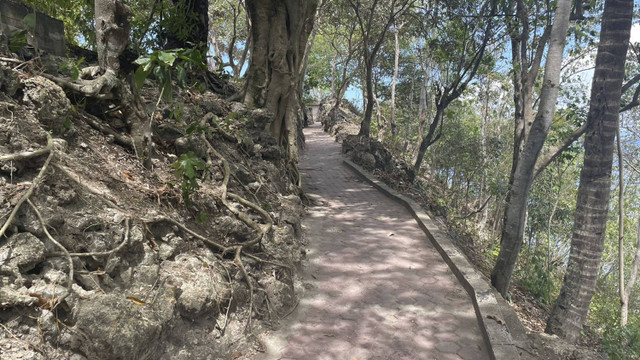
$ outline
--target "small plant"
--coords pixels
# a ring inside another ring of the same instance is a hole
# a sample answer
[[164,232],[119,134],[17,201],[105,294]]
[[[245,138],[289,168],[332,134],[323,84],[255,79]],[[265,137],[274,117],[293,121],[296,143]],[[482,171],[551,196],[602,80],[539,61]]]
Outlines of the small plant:
[[191,205],[190,196],[199,189],[199,185],[197,181],[199,171],[204,171],[206,167],[205,163],[196,156],[191,150],[190,152],[181,155],[171,166],[174,172],[176,179],[182,182],[181,185],[182,195],[183,199],[187,205]]
[[522,269],[518,271],[522,286],[527,289],[534,298],[541,304],[546,305],[550,303],[556,290],[556,287],[553,276],[555,268],[548,269],[547,256],[543,250],[536,249],[529,257]]
[[71,78],[76,81],[79,77],[81,69],[81,64],[85,61],[84,57],[83,57],[76,62],[72,61],[67,61],[62,63],[59,68],[60,71],[65,71],[67,70],[71,72]]
[[604,329],[602,342],[604,351],[608,354],[611,359],[618,360],[637,360],[640,356],[640,330],[631,326],[623,327],[619,325],[612,326],[609,326]]
[[173,119],[179,124],[184,124],[184,118],[185,114],[184,109],[184,105],[181,103],[177,103],[171,112],[170,111],[169,117]]
[[16,53],[24,47],[28,45],[28,35],[34,36],[32,35],[35,34],[36,22],[36,13],[29,13],[24,17],[22,21],[27,29],[22,30],[18,30],[12,33],[11,39],[9,42],[9,48],[11,51]]
[[[207,70],[205,58],[197,48],[191,48],[188,49],[157,50],[150,54],[139,58],[135,60],[136,64],[140,65],[136,71],[134,76],[137,87],[141,88],[146,78],[153,73],[158,84],[165,99],[170,101],[173,97],[172,80],[172,75],[171,70],[175,66],[177,85],[182,88],[186,87],[186,71],[195,68],[202,70]],[[175,65],[178,59],[183,61]]]

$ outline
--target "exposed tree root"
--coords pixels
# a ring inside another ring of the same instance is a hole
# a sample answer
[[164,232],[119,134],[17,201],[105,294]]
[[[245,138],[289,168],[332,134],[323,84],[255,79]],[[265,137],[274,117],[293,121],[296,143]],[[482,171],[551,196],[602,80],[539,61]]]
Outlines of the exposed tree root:
[[[129,240],[129,233],[130,227],[129,222],[130,222],[129,218],[125,218],[125,231],[123,237],[123,241],[115,248],[108,251],[100,252],[76,253],[67,253],[73,257],[83,257],[104,256],[109,256],[121,250],[124,246],[128,244]],[[54,256],[67,255],[67,254],[51,254]]]
[[31,158],[46,154],[50,152],[53,146],[52,139],[50,135],[48,135],[47,140],[47,144],[44,148],[37,150],[29,152],[24,152],[5,155],[0,156],[0,161],[11,161],[22,160]]
[[[221,160],[223,164],[223,181],[220,187],[220,200],[223,205],[239,219],[259,234],[258,238],[244,246],[249,246],[254,244],[258,244],[271,230],[273,222],[269,214],[258,205],[247,200],[236,194],[228,192],[228,185],[231,173],[228,161],[211,145],[207,139],[203,136],[203,140],[206,142],[209,152],[211,153]],[[245,213],[238,210],[229,203],[227,199],[228,197],[258,212],[264,219],[267,224],[262,228],[255,222],[248,217]]]
[[238,139],[234,136],[228,133],[223,129],[221,128],[219,124],[212,120],[214,119],[214,113],[208,113],[203,117],[203,122],[211,125],[215,131],[221,135],[223,139],[229,142],[236,144],[238,143]]
[[[55,296],[51,300],[53,304],[52,309],[54,309],[67,297],[71,294],[72,290],[74,271],[73,261],[71,256],[67,249],[60,243],[56,239],[52,237],[47,228],[47,226],[39,211],[31,201],[30,199],[27,199],[28,205],[29,204],[39,220],[44,231],[48,239],[61,249],[65,255],[69,264],[69,270],[67,276],[67,289],[65,293],[61,296],[56,298]],[[55,284],[54,287],[55,290]]]
[[33,181],[30,188],[25,193],[20,199],[14,207],[8,218],[0,230],[0,237],[2,237],[14,219],[18,211],[24,202],[28,200],[33,193],[35,189],[41,182],[55,152],[53,150],[53,142],[50,134],[47,132],[47,147],[44,149],[50,153],[46,160],[43,166],[36,177]]
[[[237,194],[228,191],[231,172],[228,160],[211,145],[203,135],[209,150],[209,164],[212,158],[217,158],[222,162],[223,180],[217,191],[216,196],[222,205],[230,212],[255,232],[255,238],[246,242],[227,245],[209,239],[197,233],[178,221],[166,216],[159,216],[152,218],[140,219],[146,224],[161,222],[171,223],[190,235],[217,250],[223,255],[233,253],[233,264],[238,267],[249,289],[249,312],[245,329],[246,333],[251,330],[253,321],[255,285],[247,271],[242,259],[243,255],[257,262],[272,265],[291,270],[290,266],[263,259],[246,251],[259,244],[272,233],[273,221],[269,213],[257,204],[248,200]],[[62,253],[52,254],[56,256],[63,256],[67,259],[69,266],[67,274],[67,286],[65,292],[59,296],[54,295],[54,299],[50,299],[53,310],[72,293],[74,274],[73,257],[104,256],[109,256],[123,249],[129,243],[130,219],[135,215],[117,205],[117,201],[103,192],[88,185],[71,170],[60,164],[51,164],[60,172],[86,190],[104,201],[106,205],[126,216],[125,223],[125,230],[122,242],[112,250],[101,252],[77,253],[71,253],[49,233],[46,223],[37,207],[31,202],[30,197],[41,182],[50,164],[54,154],[52,137],[48,134],[48,139],[46,148],[34,151],[1,156],[0,161],[11,161],[31,158],[49,153],[47,159],[30,187],[21,198],[13,209],[0,231],[0,237],[4,234],[14,219],[21,205],[26,201],[31,207],[38,219],[48,239],[60,249]],[[238,208],[237,203],[259,214],[264,220],[264,224],[257,223],[245,212]],[[228,308],[224,328],[228,321]]]
[[249,288],[250,294],[250,304],[249,315],[245,329],[246,331],[250,330],[252,321],[253,299],[254,287],[241,259],[241,255],[248,255],[242,253],[246,246],[247,245],[238,245],[226,246],[204,237],[187,227],[183,224],[171,218],[164,216],[160,216],[150,219],[143,219],[144,223],[168,222],[177,226],[182,230],[207,244],[208,244],[219,250],[223,255],[230,252],[234,252],[234,258],[233,262],[240,270]]
[[243,249],[243,246],[237,247],[234,259],[234,263],[239,267],[248,285],[250,293],[249,305],[249,309],[247,322],[245,328],[245,332],[249,332],[251,329],[253,315],[252,317],[253,309],[254,287],[246,270],[242,261],[241,257]]
[[131,149],[133,149],[133,143],[132,139],[128,136],[121,134],[107,126],[102,123],[98,118],[91,114],[85,113],[83,116],[84,121],[88,124],[93,128],[97,130],[106,135],[113,136],[115,143],[124,147]]
[[[151,167],[150,155],[151,143],[151,121],[148,121],[148,117],[140,96],[134,92],[133,86],[118,77],[117,73],[112,69],[106,69],[103,74],[93,79],[80,79],[73,81],[65,78],[61,78],[43,73],[42,76],[54,82],[63,88],[87,97],[103,100],[112,100],[117,101],[121,104],[124,116],[131,128],[131,136],[130,140],[115,132],[111,132],[98,121],[89,121],[89,124],[101,131],[114,136],[117,141],[133,149],[137,157],[142,160],[146,169]],[[81,70],[82,75],[88,77],[99,73],[94,66]]]
[[[54,76],[44,73],[40,75],[52,81],[61,87],[78,93],[86,97],[98,98],[100,94],[104,100],[104,95],[111,94],[113,89],[118,86],[120,81],[114,71],[110,70],[106,70],[105,73],[94,79],[89,80],[81,79],[73,81],[67,79]],[[92,66],[88,71],[82,70],[83,74],[95,71]],[[113,96],[108,97],[113,99]]]

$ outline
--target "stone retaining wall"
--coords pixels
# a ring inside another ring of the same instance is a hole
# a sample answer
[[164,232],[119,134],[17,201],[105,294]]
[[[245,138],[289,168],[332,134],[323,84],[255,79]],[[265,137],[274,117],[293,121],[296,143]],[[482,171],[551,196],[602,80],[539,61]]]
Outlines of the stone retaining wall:
[[[35,36],[38,48],[54,55],[64,56],[66,52],[64,36],[64,27],[62,21],[50,17],[40,12],[36,12],[36,23]],[[27,29],[23,21],[25,16],[34,10],[20,3],[6,0],[0,0],[0,30],[10,37],[13,31]]]

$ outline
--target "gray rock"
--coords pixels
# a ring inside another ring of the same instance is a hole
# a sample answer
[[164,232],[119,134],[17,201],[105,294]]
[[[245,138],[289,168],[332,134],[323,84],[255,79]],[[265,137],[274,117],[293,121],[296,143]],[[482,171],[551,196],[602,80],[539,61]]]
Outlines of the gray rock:
[[23,233],[18,233],[13,235],[8,239],[6,244],[0,248],[0,259],[6,259],[10,267],[16,267],[22,272],[26,272],[33,269],[38,264],[45,260],[45,246],[37,237],[30,233],[27,232]]
[[367,152],[355,151],[354,151],[350,154],[353,161],[362,166],[367,170],[371,170],[375,169],[376,161],[375,156]]
[[217,116],[224,116],[226,113],[225,104],[223,101],[215,99],[208,99],[199,103],[200,108],[202,109],[207,113],[211,113]]
[[12,69],[4,66],[0,66],[0,90],[10,96],[15,95],[19,86],[19,82],[18,73]]
[[175,261],[166,261],[162,264],[160,277],[161,281],[165,281],[176,288],[178,296],[176,300],[178,309],[184,317],[194,318],[204,313],[215,313],[219,310],[218,301],[229,298],[227,282],[223,277],[220,272],[214,269],[213,265],[192,255],[183,254],[176,257]]
[[270,277],[260,282],[268,297],[272,311],[273,311],[279,316],[284,314],[294,305],[296,300],[292,286],[278,280],[273,277]]
[[299,234],[301,229],[301,220],[304,215],[304,208],[301,199],[296,195],[288,195],[280,198],[281,206],[279,217],[282,222],[292,225],[294,229],[296,234]]
[[[147,359],[153,348],[152,344],[160,340],[164,322],[149,304],[139,305],[135,302],[126,298],[127,294],[100,294],[88,300],[80,300],[74,310],[75,330],[72,334],[73,338],[68,340],[72,349],[86,355],[87,358],[96,360],[107,359]],[[164,305],[171,308],[170,302]]]
[[180,128],[170,123],[164,123],[159,125],[153,130],[154,142],[155,142],[165,147],[175,143],[177,139],[184,136],[185,132]]
[[248,172],[244,170],[241,166],[238,166],[234,164],[229,164],[231,165],[231,169],[232,171],[241,183],[245,184],[245,185],[255,181],[256,180],[254,176]]
[[204,160],[208,159],[207,158],[208,150],[207,144],[199,137],[188,136],[184,136],[179,138],[175,140],[174,145],[176,150],[176,154],[179,155],[185,154],[192,151],[198,157]]
[[155,284],[158,278],[160,266],[155,264],[151,265],[141,265],[134,268],[133,274],[133,278],[134,282],[149,285]]
[[56,315],[51,311],[47,310],[43,310],[39,318],[39,326],[44,336],[51,340],[55,341],[59,333],[57,326]]
[[249,239],[253,231],[243,222],[234,217],[228,216],[221,216],[216,218],[215,222],[220,229],[224,229],[226,235],[236,241],[241,242]]
[[33,107],[37,112],[37,117],[40,122],[55,132],[60,133],[64,132],[64,123],[70,117],[72,109],[70,102],[63,90],[57,85],[49,80],[39,76],[36,76],[22,80],[23,90],[23,102]]
[[238,102],[230,102],[231,112],[233,112],[237,113],[246,111],[246,106],[244,103]]
[[0,308],[4,309],[19,306],[31,306],[37,302],[37,298],[29,296],[28,291],[24,286],[19,289],[14,289],[8,286],[3,286],[5,287],[0,287]]
[[256,109],[251,111],[248,115],[248,124],[253,127],[257,129],[266,129],[270,125],[273,120],[273,114],[265,109]]

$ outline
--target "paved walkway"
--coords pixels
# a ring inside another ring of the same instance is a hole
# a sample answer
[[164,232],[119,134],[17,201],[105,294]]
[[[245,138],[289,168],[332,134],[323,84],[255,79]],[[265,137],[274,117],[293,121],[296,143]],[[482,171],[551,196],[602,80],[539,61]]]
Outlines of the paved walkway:
[[489,359],[470,299],[440,256],[405,209],[356,177],[342,162],[339,145],[317,127],[305,130],[307,146],[300,165],[306,193],[318,200],[319,204],[310,208],[310,214],[304,223],[309,243],[309,263],[302,274],[309,290],[301,300],[297,310],[278,333],[268,337],[266,359],[293,359],[362,360],[385,359]]

